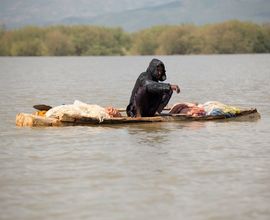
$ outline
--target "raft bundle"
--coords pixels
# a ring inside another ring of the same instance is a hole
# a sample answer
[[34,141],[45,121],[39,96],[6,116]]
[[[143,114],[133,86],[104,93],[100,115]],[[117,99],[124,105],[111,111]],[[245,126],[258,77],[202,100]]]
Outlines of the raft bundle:
[[[75,107],[76,111],[68,109],[68,111],[66,110],[69,105],[54,107],[56,108],[48,111],[38,111],[32,114],[20,113],[16,115],[16,125],[20,127],[30,127],[71,126],[83,126],[116,124],[147,123],[175,122],[201,121],[230,120],[256,120],[260,118],[260,114],[258,112],[256,108],[248,109],[240,109],[236,111],[232,114],[215,114],[220,112],[214,109],[214,115],[208,115],[204,114],[200,115],[196,114],[182,113],[165,113],[151,117],[144,117],[134,118],[125,116],[121,116],[114,108],[109,108],[109,112],[113,112],[113,115],[108,115],[104,110],[102,117],[96,116],[95,112],[89,112],[89,105],[93,109],[93,106],[97,109],[96,105],[90,105],[81,102],[77,102],[69,106]],[[82,109],[88,113],[80,114]],[[106,108],[98,107],[99,111]],[[51,111],[49,118],[48,115],[49,111]],[[78,112],[78,110],[78,104],[80,108]],[[119,111],[124,111],[123,109]],[[55,112],[60,114],[55,114]]]

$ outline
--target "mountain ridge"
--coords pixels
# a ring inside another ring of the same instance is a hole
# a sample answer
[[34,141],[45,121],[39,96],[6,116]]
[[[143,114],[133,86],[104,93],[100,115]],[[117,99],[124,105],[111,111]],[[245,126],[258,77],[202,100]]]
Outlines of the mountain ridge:
[[[171,24],[170,25],[185,23],[191,23],[199,25],[222,22],[228,20],[235,20],[235,19],[260,23],[261,22],[270,22],[270,2],[260,7],[256,6],[258,2],[265,2],[265,0],[257,0],[256,4],[250,0],[246,0],[245,2],[250,4],[242,5],[241,1],[227,0],[228,3],[218,4],[218,1],[209,0],[202,4],[194,6],[194,5],[182,0],[183,1],[172,1],[168,3],[151,7],[140,8],[116,13],[101,15],[90,18],[74,18],[73,24],[87,24],[111,26],[119,26],[128,31],[135,31],[157,25]],[[69,18],[65,18],[59,23],[70,24],[67,20]],[[246,8],[243,12],[242,8]]]
[[[25,7],[18,11],[18,15],[13,18],[11,12],[15,13],[18,7],[24,6],[16,0],[9,0],[12,2],[18,3],[11,7],[8,5],[10,9],[3,13],[3,9],[0,9],[0,22],[5,23],[8,28],[21,27],[25,25],[34,25],[43,26],[60,24],[69,25],[85,24],[86,25],[98,25],[112,27],[121,27],[127,31],[135,31],[156,25],[190,23],[201,25],[211,23],[216,23],[236,19],[244,21],[249,21],[259,23],[266,22],[270,22],[270,1],[266,0],[206,0],[202,1],[196,0],[143,0],[137,0],[133,5],[131,0],[113,0],[107,1],[107,5],[99,0],[91,0],[92,4],[85,0],[78,0],[78,5],[75,7],[71,0],[66,1],[67,6],[62,8],[53,0],[47,0],[48,5],[45,6],[43,1],[43,8],[38,8],[38,3],[33,3],[41,0],[26,0]],[[2,17],[10,12],[6,20]],[[30,14],[24,13],[28,10],[32,11]],[[63,4],[64,0],[60,0],[59,3]],[[36,15],[40,10],[40,16]],[[49,15],[46,17],[46,12]],[[52,8],[50,11],[50,4]]]

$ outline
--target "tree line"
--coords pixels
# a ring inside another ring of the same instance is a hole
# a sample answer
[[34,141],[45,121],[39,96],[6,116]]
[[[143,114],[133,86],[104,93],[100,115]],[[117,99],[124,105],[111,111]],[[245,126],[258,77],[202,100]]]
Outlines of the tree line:
[[190,24],[174,25],[166,25],[156,26],[132,33],[125,32],[120,28],[112,28],[96,26],[79,25],[71,26],[60,26],[41,27],[29,26],[18,29],[8,30],[0,26],[0,56],[91,56],[122,55],[166,55],[189,54],[223,54],[246,53],[270,53],[270,23],[264,24],[259,24],[248,22],[243,22],[234,20],[221,23],[198,26]]

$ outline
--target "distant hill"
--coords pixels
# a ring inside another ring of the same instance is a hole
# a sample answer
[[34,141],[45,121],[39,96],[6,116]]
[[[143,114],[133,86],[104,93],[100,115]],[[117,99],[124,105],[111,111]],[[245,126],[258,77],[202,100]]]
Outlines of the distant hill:
[[45,25],[50,24],[61,23],[63,19],[71,17],[79,17],[83,18],[86,17],[90,18],[99,15],[103,15],[109,13],[115,13],[133,9],[146,7],[158,5],[164,3],[170,2],[172,0],[107,0],[105,1],[99,0],[32,0],[0,0],[0,23],[4,23],[8,27],[20,27],[26,25]]
[[37,25],[70,24],[88,24],[108,26],[119,26],[128,31],[134,31],[155,25],[166,24],[195,23],[199,25],[204,24],[221,22],[227,20],[236,19],[244,21],[260,22],[270,22],[270,0],[180,0],[176,1],[168,0],[138,0],[134,1],[128,0],[110,0],[106,1],[94,0],[89,1],[85,0],[77,0],[75,3],[71,0],[47,0],[46,2],[41,0],[26,0],[22,1],[16,0],[9,0],[9,3],[1,3],[0,16],[0,21],[10,27],[19,27],[28,24]]

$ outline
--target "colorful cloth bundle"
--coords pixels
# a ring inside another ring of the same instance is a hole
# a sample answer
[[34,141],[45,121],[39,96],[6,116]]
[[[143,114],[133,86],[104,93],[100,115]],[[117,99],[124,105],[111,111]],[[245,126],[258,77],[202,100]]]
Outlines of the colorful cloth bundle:
[[203,104],[203,108],[205,109],[206,115],[210,115],[214,116],[219,115],[226,115],[228,117],[232,117],[236,114],[240,112],[240,109],[236,107],[228,105],[226,105],[222,103],[215,101],[210,101]]
[[228,105],[215,101],[210,101],[203,104],[185,103],[178,103],[174,105],[171,109],[169,113],[172,114],[184,114],[196,117],[201,116],[207,116],[212,115],[210,116],[224,115],[227,117],[233,117],[238,113],[240,112],[240,109],[236,107]]

